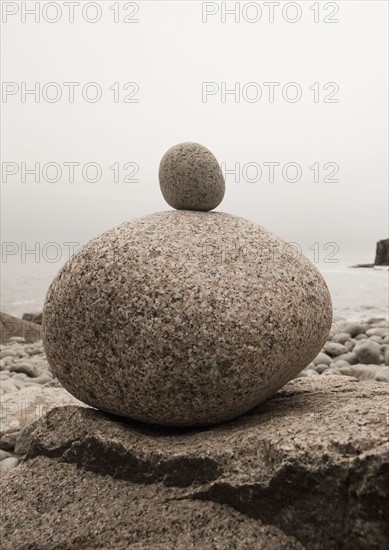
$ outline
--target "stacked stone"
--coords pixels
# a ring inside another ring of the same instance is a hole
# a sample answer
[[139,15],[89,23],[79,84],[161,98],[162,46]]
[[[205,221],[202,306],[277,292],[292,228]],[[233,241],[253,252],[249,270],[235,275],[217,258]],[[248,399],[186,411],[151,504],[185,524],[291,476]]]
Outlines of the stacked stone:
[[224,195],[224,180],[217,161],[210,151],[198,144],[184,143],[171,148],[162,159],[159,174],[161,190],[167,201],[178,210],[156,213],[118,226],[91,240],[63,267],[50,286],[44,307],[43,322],[44,345],[48,361],[53,371],[66,389],[83,402],[107,412],[141,421],[166,425],[184,426],[208,424],[229,420],[246,412],[275,393],[314,359],[324,344],[331,326],[332,310],[329,292],[321,275],[313,264],[304,257],[287,260],[283,255],[274,254],[274,249],[285,249],[288,244],[259,225],[230,214],[210,211],[219,205]]

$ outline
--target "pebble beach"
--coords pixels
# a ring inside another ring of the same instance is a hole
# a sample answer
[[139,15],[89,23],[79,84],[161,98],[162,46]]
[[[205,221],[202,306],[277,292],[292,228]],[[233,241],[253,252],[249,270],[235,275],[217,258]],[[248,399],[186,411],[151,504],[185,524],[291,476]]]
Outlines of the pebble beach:
[[[0,475],[4,475],[22,461],[27,452],[31,434],[38,419],[52,408],[63,405],[84,405],[66,391],[51,371],[45,356],[42,341],[27,345],[22,337],[13,337],[10,342],[0,346],[0,390],[1,394],[0,443]],[[383,318],[376,318],[361,322],[353,322],[339,317],[334,320],[330,336],[320,353],[297,377],[340,376],[354,377],[363,383],[377,381],[387,385],[389,381],[389,322]]]

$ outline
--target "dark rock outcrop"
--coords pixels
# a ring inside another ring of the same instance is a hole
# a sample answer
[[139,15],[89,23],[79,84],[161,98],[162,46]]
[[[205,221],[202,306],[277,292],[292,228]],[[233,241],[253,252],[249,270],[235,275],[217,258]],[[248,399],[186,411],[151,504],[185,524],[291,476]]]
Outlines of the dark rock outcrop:
[[26,343],[33,343],[42,339],[41,327],[37,324],[14,317],[5,313],[0,313],[0,343],[3,344],[9,342],[12,337],[23,337]]
[[389,238],[387,239],[381,240],[377,242],[376,249],[376,253],[375,258],[374,265],[381,266],[388,266],[389,264]]
[[42,312],[37,312],[35,313],[24,313],[22,319],[28,321],[41,325],[42,323]]
[[1,540],[5,542],[4,548],[234,548],[385,549],[388,540],[389,480],[389,447],[386,419],[388,399],[387,386],[376,382],[360,382],[353,378],[332,376],[293,380],[269,400],[238,419],[221,425],[204,428],[169,428],[128,422],[93,409],[67,407],[51,410],[36,426],[26,460],[3,478],[0,483],[4,506]]

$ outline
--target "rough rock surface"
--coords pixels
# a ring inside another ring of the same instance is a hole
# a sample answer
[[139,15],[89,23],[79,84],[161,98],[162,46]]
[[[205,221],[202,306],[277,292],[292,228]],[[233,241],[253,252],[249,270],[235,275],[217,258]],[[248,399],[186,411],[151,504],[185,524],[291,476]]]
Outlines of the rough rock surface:
[[162,158],[159,169],[159,178],[161,191],[166,202],[174,208],[184,210],[209,211],[217,207],[223,199],[225,192],[225,181],[220,167],[214,155],[205,147],[197,143],[186,142],[174,146],[168,150]]
[[63,388],[56,388],[35,386],[31,386],[22,389],[16,392],[12,392],[2,396],[1,403],[0,426],[0,448],[7,450],[12,450],[16,442],[17,436],[22,429],[38,419],[53,408],[68,405],[73,405],[86,406],[76,399]]
[[68,407],[52,410],[41,420],[32,435],[33,440],[26,460],[5,476],[0,483],[4,502],[1,539],[5,549],[20,548],[28,540],[31,548],[126,548],[131,543],[131,548],[252,548],[367,549],[385,549],[389,533],[389,448],[386,419],[388,398],[387,386],[376,382],[360,382],[352,377],[317,377],[292,381],[269,400],[247,414],[231,422],[206,428],[170,428],[127,422],[96,410]]
[[388,266],[389,264],[389,239],[384,239],[379,241],[378,241],[376,245],[376,252],[374,264],[378,266]]
[[22,317],[23,320],[28,321],[41,325],[42,323],[42,312],[37,312],[33,313],[24,313]]
[[33,343],[42,339],[41,327],[37,324],[19,319],[5,313],[0,313],[0,343],[3,344],[9,342],[11,338],[19,337],[24,339],[26,343]]
[[47,359],[54,373],[67,390],[81,400],[102,410],[138,420],[169,425],[197,425],[227,420],[245,412],[270,396],[307,366],[322,348],[330,330],[332,315],[331,299],[326,284],[315,266],[304,257],[288,257],[288,244],[256,224],[230,214],[184,211],[173,211],[154,214],[119,226],[90,241],[65,264],[51,285],[46,298],[43,318],[44,344]]

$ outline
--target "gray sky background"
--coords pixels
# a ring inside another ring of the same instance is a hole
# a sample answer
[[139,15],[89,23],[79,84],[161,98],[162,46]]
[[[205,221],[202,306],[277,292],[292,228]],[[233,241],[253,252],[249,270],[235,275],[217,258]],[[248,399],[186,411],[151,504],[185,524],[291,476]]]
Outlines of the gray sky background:
[[[22,184],[18,173],[2,183],[2,240],[19,242],[82,242],[123,221],[168,208],[159,191],[158,168],[160,158],[169,147],[181,141],[197,141],[208,147],[227,168],[251,162],[300,163],[303,178],[295,183],[283,181],[278,170],[274,183],[268,182],[265,170],[260,181],[252,183],[227,176],[226,197],[218,209],[251,219],[290,241],[299,242],[304,252],[314,243],[336,242],[340,259],[353,255],[366,262],[373,259],[376,240],[387,237],[387,27],[388,5],[386,1],[339,1],[338,24],[313,23],[312,2],[300,2],[302,17],[297,24],[286,23],[276,10],[275,23],[269,23],[264,13],[258,23],[236,22],[232,16],[223,24],[219,13],[202,23],[202,2],[139,2],[138,24],[113,23],[112,1],[100,2],[104,14],[97,24],[86,23],[78,14],[73,25],[64,17],[56,23],[22,21],[19,13],[2,24],[2,82],[32,83],[99,82],[104,97],[97,103],[84,102],[78,87],[73,105],[63,99],[56,103],[35,102],[31,96],[22,104],[20,91],[2,103],[2,162],[26,163],[30,167],[35,163],[98,162],[104,175],[99,183],[84,182],[77,168],[75,183],[67,181],[65,170],[61,183],[34,183],[31,176]],[[282,99],[280,87],[276,89],[274,104],[267,100],[265,87],[260,102],[234,101],[231,95],[224,104],[219,93],[202,102],[202,85],[204,81],[228,84],[254,82],[298,82],[304,91],[301,100],[293,104]],[[109,87],[116,83],[137,82],[139,103],[115,103]],[[113,163],[136,162],[139,166],[138,183],[113,183]],[[313,102],[313,83],[337,82],[339,103]],[[333,161],[339,165],[338,182],[313,182],[313,171],[308,167]],[[120,18],[129,14],[121,10]]]

